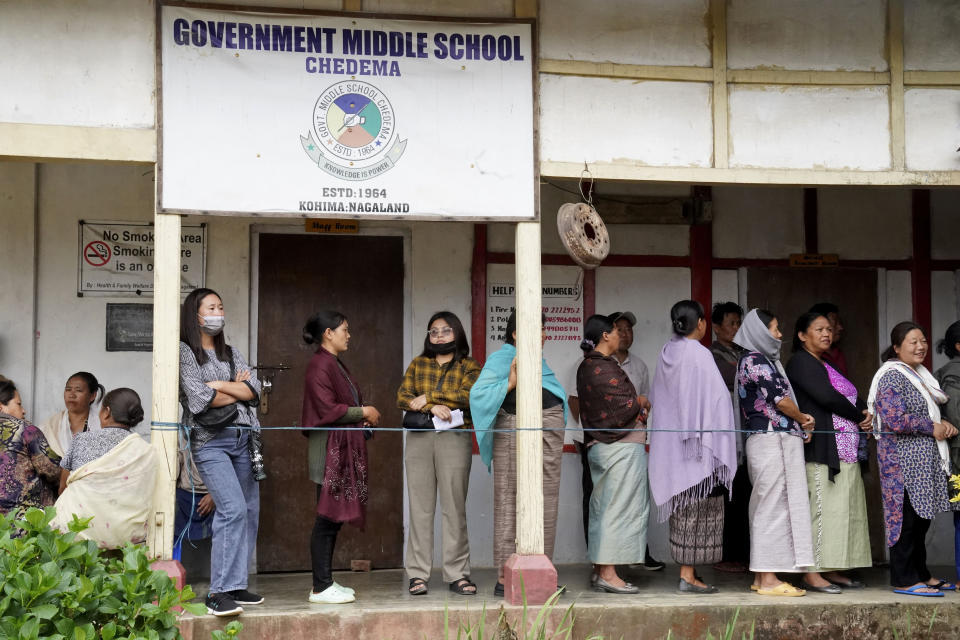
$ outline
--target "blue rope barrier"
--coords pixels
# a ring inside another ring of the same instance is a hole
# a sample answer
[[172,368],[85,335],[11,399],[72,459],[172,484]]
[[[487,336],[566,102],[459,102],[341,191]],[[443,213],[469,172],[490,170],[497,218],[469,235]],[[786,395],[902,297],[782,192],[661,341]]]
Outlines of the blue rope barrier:
[[[378,427],[366,426],[362,429],[377,432],[392,432],[415,431],[419,433],[434,431],[438,432],[451,431],[476,431],[471,428],[458,428],[446,430],[416,429],[411,429],[404,427]],[[341,427],[311,427],[307,428],[300,426],[260,426],[261,431],[271,430],[318,431],[335,431],[348,430]],[[545,427],[517,427],[508,429],[496,429],[497,432],[546,431],[565,431],[575,432],[584,431],[580,428],[570,427],[549,428]],[[151,421],[151,431],[174,431],[182,429],[189,432],[190,426],[182,423]],[[701,429],[700,432],[758,433],[768,433],[763,431],[743,429]],[[644,428],[643,431],[650,433],[654,432],[683,433],[691,431],[688,429]],[[898,435],[893,431],[884,431],[876,432],[871,430],[857,432],[878,435]],[[253,426],[237,424],[223,428],[233,428],[241,430],[252,430]],[[610,428],[602,431],[615,432],[625,432],[636,431],[632,428]],[[832,430],[814,430],[804,433],[812,433],[835,434],[840,432]]]

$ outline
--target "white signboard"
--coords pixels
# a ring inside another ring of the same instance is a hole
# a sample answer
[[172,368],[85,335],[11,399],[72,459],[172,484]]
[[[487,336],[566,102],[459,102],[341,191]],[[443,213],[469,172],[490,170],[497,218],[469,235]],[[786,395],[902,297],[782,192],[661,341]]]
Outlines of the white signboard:
[[532,22],[473,23],[259,13],[163,6],[160,17],[162,76],[160,210],[169,212],[230,213],[305,217],[530,219],[535,217],[534,116]]
[[[152,295],[154,283],[154,229],[152,224],[81,221],[79,225],[78,270],[78,294],[105,293],[112,296],[131,295]],[[181,292],[186,293],[204,285],[204,274],[206,243],[205,225],[183,225],[181,231]]]
[[[569,396],[575,389],[568,388],[575,379],[575,370],[584,356],[579,347],[582,340],[583,322],[583,299],[580,267],[562,266],[542,266],[542,305],[545,316],[547,338],[543,348],[544,357]],[[515,265],[488,264],[486,349],[489,354],[499,349],[504,343],[506,323],[515,305]],[[576,423],[568,420],[568,426],[575,427]],[[571,441],[568,431],[567,443]]]

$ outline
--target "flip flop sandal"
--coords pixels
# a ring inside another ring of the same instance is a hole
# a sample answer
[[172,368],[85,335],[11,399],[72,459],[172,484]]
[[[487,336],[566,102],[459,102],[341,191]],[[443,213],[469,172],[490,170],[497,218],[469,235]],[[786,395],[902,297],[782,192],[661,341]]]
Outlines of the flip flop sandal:
[[928,584],[929,587],[938,589],[941,591],[957,591],[957,585],[953,583],[948,582],[944,580],[940,580],[935,584]]
[[751,584],[750,586],[750,590],[755,592],[759,590],[760,588],[760,586],[756,584]]
[[807,592],[786,583],[781,583],[778,585],[769,589],[759,588],[754,592],[760,595],[771,596],[794,597],[804,596]]
[[930,588],[936,588],[931,585],[920,584],[909,588],[899,589],[893,589],[893,592],[898,594],[911,595],[925,597],[943,597],[944,595],[941,591],[929,592],[921,592],[917,589]]
[[[468,578],[462,577],[449,585],[450,591],[461,595],[473,596],[477,594],[477,589],[475,584],[471,582]],[[472,586],[472,591],[468,590]]]
[[411,596],[417,596],[426,595],[428,592],[428,586],[426,581],[420,578],[411,578],[409,581],[408,591]]

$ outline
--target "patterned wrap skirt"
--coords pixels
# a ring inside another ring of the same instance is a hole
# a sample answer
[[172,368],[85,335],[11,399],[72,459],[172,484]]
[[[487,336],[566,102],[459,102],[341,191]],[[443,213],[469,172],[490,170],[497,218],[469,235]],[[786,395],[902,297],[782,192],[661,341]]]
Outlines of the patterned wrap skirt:
[[699,565],[716,563],[722,561],[723,549],[724,505],[723,497],[719,495],[704,499],[677,510],[669,518],[669,530],[671,554],[676,563],[682,565]]

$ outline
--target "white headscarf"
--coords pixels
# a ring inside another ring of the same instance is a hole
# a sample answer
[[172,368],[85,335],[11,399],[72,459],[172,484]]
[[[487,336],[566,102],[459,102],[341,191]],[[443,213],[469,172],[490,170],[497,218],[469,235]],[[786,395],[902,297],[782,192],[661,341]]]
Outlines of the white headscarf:
[[780,359],[780,353],[782,341],[773,337],[768,327],[760,318],[757,309],[752,309],[745,317],[733,341],[737,345],[749,351],[758,352],[762,354],[784,379],[788,387],[790,398],[796,403],[796,397]]
[[[891,370],[899,371],[918,391],[926,402],[929,415],[934,424],[942,420],[940,405],[948,402],[948,396],[943,392],[934,376],[922,364],[915,368],[898,359],[892,359],[885,362],[876,373],[872,381],[867,402],[869,411],[874,415],[873,427],[876,437],[880,437],[882,423],[875,405],[879,382],[885,373]],[[943,469],[949,474],[950,470],[949,445],[946,440],[936,441]]]

